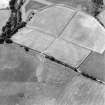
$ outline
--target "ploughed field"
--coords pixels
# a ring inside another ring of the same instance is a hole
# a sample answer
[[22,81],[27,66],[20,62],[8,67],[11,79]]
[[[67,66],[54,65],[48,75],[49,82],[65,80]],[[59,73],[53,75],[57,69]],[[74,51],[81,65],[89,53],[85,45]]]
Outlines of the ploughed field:
[[85,77],[69,68],[64,66],[60,64],[58,64],[50,60],[44,58],[43,56],[36,52],[31,50],[28,52],[25,51],[23,47],[19,47],[18,45],[14,44],[9,45],[5,44],[0,46],[0,97],[0,105],[17,105],[15,104],[24,105],[92,105],[104,105],[105,103],[105,86],[102,84]]

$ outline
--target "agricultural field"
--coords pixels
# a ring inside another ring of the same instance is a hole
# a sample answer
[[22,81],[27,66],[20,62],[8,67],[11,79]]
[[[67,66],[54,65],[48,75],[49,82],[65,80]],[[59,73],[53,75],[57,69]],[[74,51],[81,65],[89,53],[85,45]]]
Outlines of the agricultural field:
[[0,0],[0,105],[105,105],[105,1],[103,0]]

